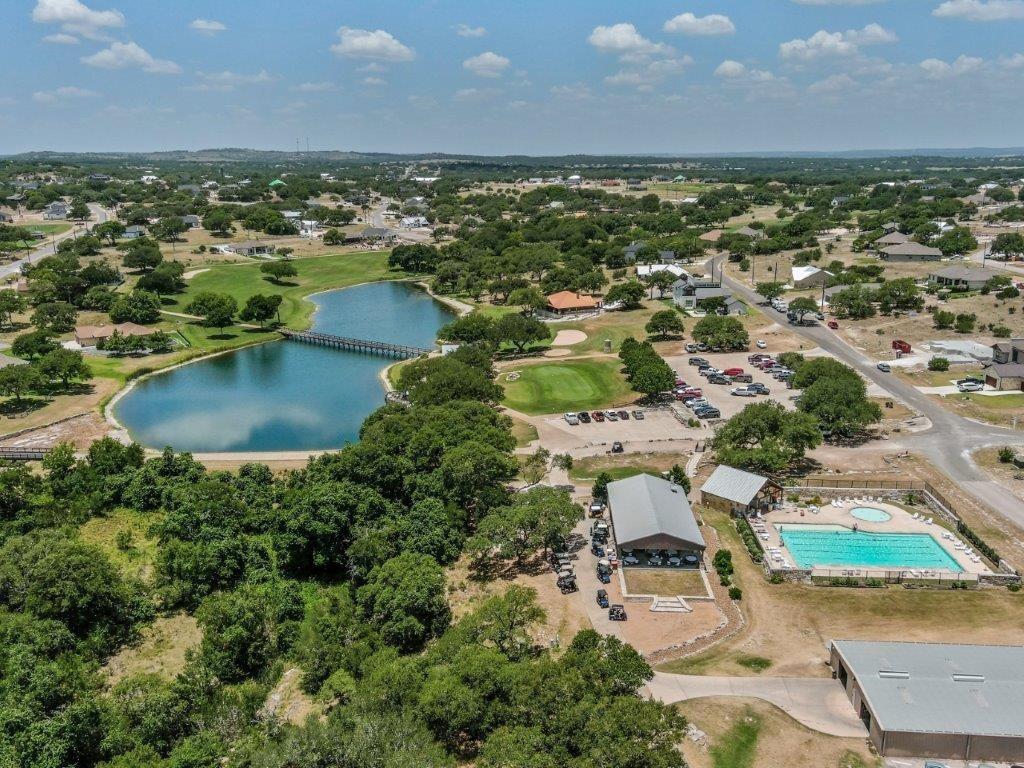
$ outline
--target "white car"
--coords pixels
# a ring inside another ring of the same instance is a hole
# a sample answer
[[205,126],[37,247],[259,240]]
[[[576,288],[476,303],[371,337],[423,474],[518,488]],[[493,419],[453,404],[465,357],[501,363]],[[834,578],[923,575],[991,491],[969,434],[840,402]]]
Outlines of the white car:
[[701,406],[708,405],[709,401],[704,396],[699,398],[695,398],[685,402],[686,407],[692,410],[697,408]]
[[564,413],[564,420],[570,425],[574,426],[580,424],[579,419],[576,413],[570,413]]
[[966,381],[957,385],[958,390],[961,392],[974,392],[983,391],[984,386],[981,382],[973,381]]
[[756,347],[760,349],[766,349],[767,347],[767,343],[765,340],[759,339],[756,342]]
[[755,397],[757,393],[744,387],[742,388],[736,388],[731,391],[731,395],[735,396],[744,397]]

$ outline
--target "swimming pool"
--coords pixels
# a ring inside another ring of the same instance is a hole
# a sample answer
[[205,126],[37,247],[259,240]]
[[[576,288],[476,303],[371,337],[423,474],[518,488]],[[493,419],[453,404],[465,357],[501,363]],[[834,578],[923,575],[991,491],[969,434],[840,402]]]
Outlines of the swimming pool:
[[942,570],[962,572],[963,568],[931,535],[922,533],[874,533],[852,530],[840,525],[813,525],[783,524],[777,526],[782,540],[798,567],[808,569],[820,566],[865,567],[901,569]]
[[887,522],[892,519],[892,515],[884,510],[872,507],[856,507],[850,510],[850,514],[857,519],[867,522],[877,522],[875,523]]

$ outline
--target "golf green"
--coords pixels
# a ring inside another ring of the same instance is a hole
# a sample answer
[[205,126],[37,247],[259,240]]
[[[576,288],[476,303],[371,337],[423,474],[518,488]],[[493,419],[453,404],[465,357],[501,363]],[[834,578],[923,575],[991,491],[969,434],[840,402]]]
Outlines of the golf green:
[[635,396],[619,371],[621,364],[618,360],[587,360],[555,362],[525,366],[517,372],[519,376],[510,382],[507,374],[501,376],[500,381],[505,389],[505,405],[515,410],[533,415],[597,409],[629,402]]

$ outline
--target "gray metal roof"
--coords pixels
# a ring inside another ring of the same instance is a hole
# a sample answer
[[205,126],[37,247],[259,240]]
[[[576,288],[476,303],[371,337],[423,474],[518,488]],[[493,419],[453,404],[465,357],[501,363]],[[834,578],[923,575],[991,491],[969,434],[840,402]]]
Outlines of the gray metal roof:
[[941,256],[942,252],[938,249],[933,247],[923,245],[913,241],[886,247],[882,252],[887,254],[896,255],[930,255]]
[[995,646],[898,642],[844,641],[832,643],[856,678],[875,717],[883,730],[917,732],[1015,736],[1024,736],[1024,646]]
[[645,474],[638,475],[609,483],[607,487],[609,505],[615,528],[616,540],[620,545],[654,535],[668,535],[704,548],[705,544],[685,493],[681,487],[664,479]]
[[930,273],[928,278],[935,277],[952,280],[977,281],[986,281],[996,276],[996,272],[979,267],[949,266]]
[[749,504],[768,481],[765,477],[724,465],[719,465],[701,488],[701,492],[724,498],[739,504],[745,505]]

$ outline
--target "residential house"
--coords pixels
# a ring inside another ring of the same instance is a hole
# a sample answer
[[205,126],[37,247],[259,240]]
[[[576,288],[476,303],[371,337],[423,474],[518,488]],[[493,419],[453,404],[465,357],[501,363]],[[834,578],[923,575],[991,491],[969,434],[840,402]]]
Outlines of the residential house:
[[683,268],[673,264],[663,264],[638,265],[636,269],[637,278],[645,278],[652,274],[660,272],[667,272],[678,278],[682,278],[689,275]]
[[745,226],[737,230],[736,229],[736,234],[747,236],[755,240],[765,239],[767,235],[763,229],[756,229],[749,226]]
[[914,242],[909,240],[908,242],[883,248],[879,253],[879,258],[886,261],[903,261],[907,262],[918,261],[939,261],[942,257],[942,253],[939,249]]
[[10,224],[14,222],[14,217],[10,214],[4,211],[0,211],[0,223]]
[[1024,391],[1024,338],[1017,338],[1006,341],[998,342],[992,346],[992,363],[984,369],[986,384],[1003,391],[1018,390]]
[[70,210],[69,206],[62,201],[53,201],[43,209],[43,216],[44,220],[67,220]]
[[873,247],[879,250],[889,246],[901,245],[911,241],[909,236],[897,230],[892,230],[874,241]]
[[111,177],[108,175],[100,173],[91,173],[87,178],[88,182],[101,183],[106,183],[111,181]]
[[700,302],[707,299],[720,297],[725,300],[725,306],[727,314],[742,314],[746,312],[746,305],[739,299],[733,296],[730,290],[723,287],[720,279],[712,279],[707,277],[687,274],[672,285],[673,300],[676,305],[687,310],[698,310]]
[[425,227],[429,226],[429,222],[424,216],[406,216],[400,220],[400,227],[408,229]]
[[672,556],[680,559],[675,561],[696,568],[703,558],[706,544],[683,488],[668,480],[647,474],[641,474],[628,478],[612,482],[607,485],[608,505],[616,543],[620,553],[644,550],[666,551],[673,550]]
[[191,195],[195,195],[200,194],[201,190],[201,186],[194,184],[185,184],[177,187],[178,191]]
[[837,207],[843,205],[851,200],[851,196],[847,195],[838,195],[833,197],[831,201],[831,207]]
[[145,236],[146,232],[145,228],[139,225],[133,225],[126,228],[122,238],[125,239],[130,240]]
[[277,248],[274,245],[259,241],[245,241],[237,243],[232,243],[225,246],[226,250],[234,254],[251,257],[254,256],[260,256],[273,254]]
[[124,336],[134,336],[143,337],[151,335],[160,330],[129,322],[115,324],[107,324],[94,326],[90,325],[75,326],[75,340],[82,347],[93,347],[111,337],[115,331]]
[[715,509],[732,514],[744,516],[768,511],[783,499],[783,489],[781,485],[766,477],[720,464],[700,489],[702,503]]
[[833,274],[829,272],[811,265],[798,266],[794,265],[792,268],[792,284],[795,289],[804,289],[823,286]]
[[553,314],[562,315],[583,312],[591,312],[600,308],[602,304],[601,300],[592,296],[581,294],[566,290],[547,296],[547,310]]
[[180,217],[183,223],[189,229],[194,229],[201,228],[201,220],[198,215],[190,214],[188,215],[184,215]]
[[995,272],[984,268],[960,266],[951,266],[928,273],[928,282],[959,290],[980,290],[988,281],[997,276]]

